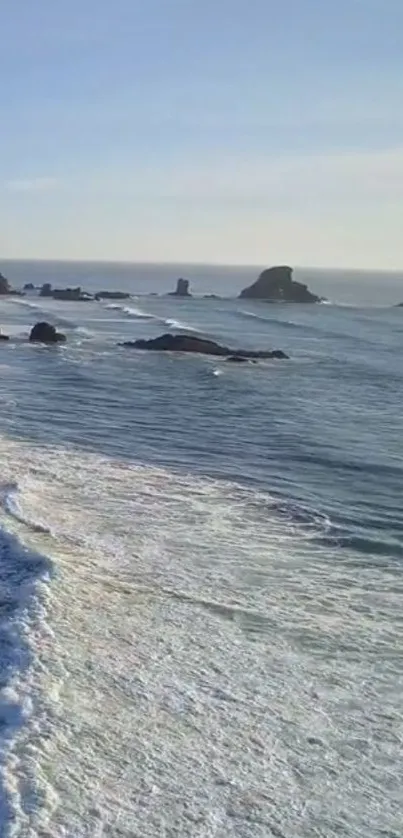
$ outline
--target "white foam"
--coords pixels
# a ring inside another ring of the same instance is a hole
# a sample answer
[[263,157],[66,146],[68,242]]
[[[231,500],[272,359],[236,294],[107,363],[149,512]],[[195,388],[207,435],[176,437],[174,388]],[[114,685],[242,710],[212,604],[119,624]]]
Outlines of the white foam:
[[401,754],[395,734],[401,717],[402,675],[398,652],[401,628],[395,619],[398,602],[395,572],[386,573],[374,563],[362,569],[321,548],[311,537],[328,525],[314,511],[285,509],[269,496],[229,482],[209,480],[87,454],[0,440],[4,482],[19,486],[18,505],[23,521],[41,521],[44,513],[51,536],[31,530],[14,518],[9,519],[31,542],[50,551],[60,569],[52,590],[51,626],[55,635],[52,643],[41,640],[40,660],[56,709],[51,715],[38,705],[30,719],[39,721],[33,770],[47,781],[46,793],[33,806],[32,822],[54,838],[109,835],[247,836],[322,834],[337,836],[342,822],[348,834],[364,836],[392,828],[401,802],[401,786],[393,781]]
[[107,309],[121,311],[126,315],[130,317],[141,319],[154,319],[154,315],[144,311],[141,309],[136,307],[114,303],[103,306]]
[[188,324],[172,318],[168,318],[162,320],[169,328],[176,329],[183,331],[198,331],[198,329]]

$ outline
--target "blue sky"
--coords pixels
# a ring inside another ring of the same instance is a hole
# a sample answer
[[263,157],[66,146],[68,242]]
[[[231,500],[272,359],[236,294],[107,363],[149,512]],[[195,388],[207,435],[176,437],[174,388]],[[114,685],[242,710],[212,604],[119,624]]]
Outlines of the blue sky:
[[2,117],[0,135],[0,256],[271,264],[280,261],[295,264],[403,269],[403,3],[399,0],[240,0],[56,0],[14,0],[1,11],[0,98]]

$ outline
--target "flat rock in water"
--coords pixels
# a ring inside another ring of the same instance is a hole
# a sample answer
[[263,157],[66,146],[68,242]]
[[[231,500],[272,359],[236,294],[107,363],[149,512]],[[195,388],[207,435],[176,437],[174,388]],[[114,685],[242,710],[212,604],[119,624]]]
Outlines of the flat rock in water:
[[213,341],[195,336],[166,333],[156,338],[147,340],[141,339],[134,341],[126,341],[119,345],[140,350],[161,351],[204,354],[222,357],[230,357],[238,361],[250,359],[268,359],[272,358],[285,359],[288,357],[282,350],[258,351],[248,350],[235,350],[221,345]]

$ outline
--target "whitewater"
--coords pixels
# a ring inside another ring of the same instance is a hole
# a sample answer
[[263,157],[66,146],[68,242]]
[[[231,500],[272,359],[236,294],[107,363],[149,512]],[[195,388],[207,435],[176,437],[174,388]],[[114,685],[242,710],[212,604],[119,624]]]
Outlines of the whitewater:
[[[403,591],[402,430],[401,402],[403,331],[401,310],[369,300],[360,306],[361,285],[347,289],[325,276],[343,305],[279,307],[233,300],[234,275],[220,276],[223,300],[202,299],[213,287],[200,281],[200,297],[185,301],[145,296],[141,270],[108,266],[110,287],[130,288],[134,298],[121,304],[67,303],[32,298],[1,302],[1,326],[12,338],[2,350],[0,385],[0,647],[0,834],[6,838],[71,838],[111,836],[230,836],[291,838],[297,836],[401,836],[402,786]],[[153,336],[168,328],[206,334],[232,345],[283,348],[292,360],[234,367],[223,360],[135,353],[116,347],[118,340]],[[31,325],[44,315],[67,333],[67,344],[57,348],[28,346],[25,339]],[[156,268],[150,291],[162,294],[169,284]],[[15,266],[15,279],[29,281],[36,266]],[[85,265],[74,282],[94,290]],[[107,280],[92,266],[95,281],[103,288]],[[390,298],[399,295],[391,279]]]

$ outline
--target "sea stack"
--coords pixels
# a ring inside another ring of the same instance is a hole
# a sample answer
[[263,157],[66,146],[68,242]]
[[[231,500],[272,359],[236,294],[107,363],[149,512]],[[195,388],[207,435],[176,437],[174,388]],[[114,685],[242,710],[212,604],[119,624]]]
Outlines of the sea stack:
[[30,334],[29,341],[32,342],[36,342],[46,344],[52,344],[66,341],[66,336],[63,334],[58,332],[54,326],[46,322],[38,322],[32,329]]
[[12,293],[11,288],[7,279],[4,275],[0,273],[0,295],[7,295],[11,293]]
[[177,281],[177,286],[175,292],[170,292],[170,296],[183,297],[190,297],[191,295],[189,291],[189,281],[180,277]]
[[310,292],[307,286],[292,279],[292,268],[288,266],[278,266],[264,270],[253,284],[241,291],[240,298],[245,298],[277,302],[312,303],[320,302],[320,298],[314,294]]

